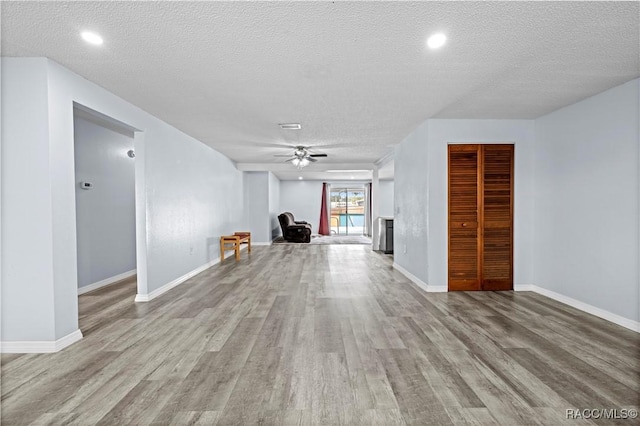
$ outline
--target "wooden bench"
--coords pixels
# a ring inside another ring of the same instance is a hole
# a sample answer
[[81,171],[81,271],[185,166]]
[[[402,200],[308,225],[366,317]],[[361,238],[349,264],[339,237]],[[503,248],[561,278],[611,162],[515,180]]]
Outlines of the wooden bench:
[[234,235],[220,237],[220,251],[221,263],[224,259],[226,249],[227,250],[234,250],[236,262],[240,259],[240,248],[241,244],[247,244],[249,254],[251,251],[251,232],[235,232]]

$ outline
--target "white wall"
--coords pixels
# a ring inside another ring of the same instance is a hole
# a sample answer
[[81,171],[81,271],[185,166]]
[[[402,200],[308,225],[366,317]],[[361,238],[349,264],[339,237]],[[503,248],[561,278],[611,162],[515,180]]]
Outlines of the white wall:
[[245,197],[245,201],[248,230],[251,232],[252,242],[259,243],[267,243],[271,241],[270,214],[270,207],[269,172],[244,172]]
[[428,170],[430,183],[429,202],[429,251],[431,255],[429,259],[430,270],[428,283],[439,286],[448,286],[447,269],[448,228],[447,196],[447,143],[515,143],[514,189],[514,285],[527,285],[533,282],[532,260],[533,226],[533,211],[534,203],[533,196],[534,178],[533,167],[534,145],[534,124],[532,120],[429,120],[429,144],[430,150]]
[[447,271],[447,144],[452,143],[515,143],[514,246],[514,285],[532,284],[533,195],[533,163],[534,125],[532,120],[450,120],[435,119],[426,121],[401,143],[396,153],[395,183],[394,262],[428,285],[440,288],[448,286]]
[[384,217],[394,217],[394,180],[380,180],[379,183],[379,216]]
[[272,172],[244,172],[244,194],[245,216],[248,230],[252,233],[252,243],[263,244],[271,243],[274,238],[281,234],[278,218],[280,203],[280,181]]
[[270,241],[282,234],[278,218],[280,206],[280,181],[273,173],[269,172],[269,211]]
[[396,147],[394,179],[395,186],[394,191],[395,202],[394,225],[394,264],[400,266],[423,282],[428,284],[428,263],[429,257],[428,248],[428,230],[429,216],[428,205],[429,183],[427,169],[429,155],[428,142],[428,129],[426,121],[420,125]]
[[[46,59],[29,59],[15,60],[2,58],[2,138],[1,221],[2,245],[1,249],[2,263],[2,341],[28,340],[33,341],[49,341],[55,339],[54,289],[53,268],[52,202],[51,187],[49,181],[50,166],[48,138],[47,63]],[[77,291],[74,280],[74,290],[77,298]]]
[[[78,287],[81,288],[122,274],[134,270],[136,266],[135,237],[135,196],[134,159],[128,157],[126,153],[134,147],[133,134],[105,127],[91,120],[84,119],[76,115],[74,119],[77,242],[78,274]],[[83,181],[91,182],[94,186],[89,190],[82,189],[79,183]]]
[[308,221],[312,226],[312,233],[317,234],[318,230],[321,206],[322,186],[322,181],[301,181],[280,181],[280,213],[288,211],[292,213],[297,221]]
[[535,122],[535,226],[534,282],[538,286],[635,321],[639,321],[638,266],[639,139],[638,122],[639,80],[635,80],[540,118]]
[[[145,207],[136,211],[137,248],[146,252],[146,266],[138,262],[138,279],[146,281],[141,292],[150,293],[219,257],[219,236],[245,227],[242,217],[243,205],[242,175],[228,158],[85,79],[46,59],[2,58],[2,149],[2,244],[3,267],[2,274],[2,337],[4,341],[54,340],[78,330],[77,295],[77,271],[73,124],[73,102],[81,104],[141,131],[136,136],[136,203]],[[30,188],[29,197],[25,197],[25,188]]]

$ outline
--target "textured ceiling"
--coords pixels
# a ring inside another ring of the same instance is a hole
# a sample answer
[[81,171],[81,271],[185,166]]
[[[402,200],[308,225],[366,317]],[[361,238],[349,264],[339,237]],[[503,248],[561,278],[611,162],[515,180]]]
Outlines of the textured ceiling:
[[[374,163],[427,118],[534,118],[639,76],[639,2],[343,2],[2,2],[2,56],[47,56],[216,149],[240,163],[282,163],[272,155],[289,153],[288,144],[311,145],[328,154],[316,171],[343,163]],[[439,30],[449,36],[446,46],[434,52],[425,47],[426,37]],[[106,41],[100,48],[88,45],[79,38],[80,30],[96,30]],[[277,123],[302,122],[302,131],[282,131]]]

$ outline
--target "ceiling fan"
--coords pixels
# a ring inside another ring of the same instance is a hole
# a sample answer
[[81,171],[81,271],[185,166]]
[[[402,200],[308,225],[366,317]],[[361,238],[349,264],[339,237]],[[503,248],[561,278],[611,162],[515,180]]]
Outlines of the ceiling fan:
[[299,169],[307,166],[312,162],[316,162],[318,157],[327,157],[327,154],[321,153],[313,153],[309,147],[299,146],[294,146],[294,151],[292,155],[282,154],[277,154],[273,156],[278,157],[291,157],[284,161],[290,162]]

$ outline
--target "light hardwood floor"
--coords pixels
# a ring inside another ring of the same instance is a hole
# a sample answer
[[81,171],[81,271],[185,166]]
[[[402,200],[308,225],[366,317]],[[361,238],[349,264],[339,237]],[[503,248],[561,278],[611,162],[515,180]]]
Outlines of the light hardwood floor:
[[[43,424],[113,425],[122,424],[281,425],[343,424],[378,425],[413,424],[545,425],[590,423],[565,419],[567,409],[628,408],[640,406],[639,335],[536,294],[506,292],[425,294],[391,267],[391,259],[360,245],[276,245],[256,248],[249,257],[244,251],[239,263],[230,258],[149,303],[134,304],[135,282],[125,282],[80,297],[80,326],[86,338],[56,354],[2,355],[2,425]],[[638,424],[627,419],[619,424]]]

